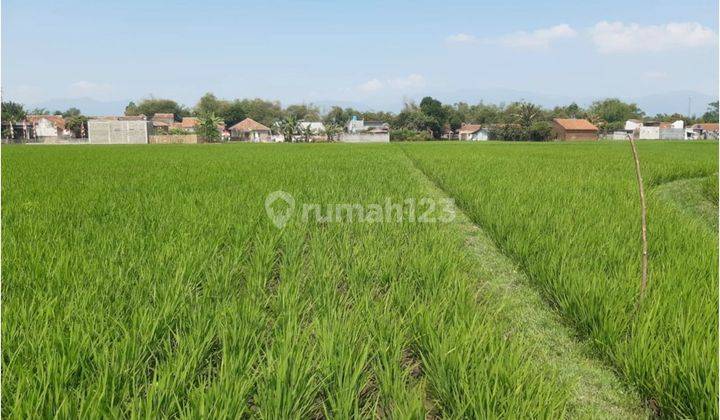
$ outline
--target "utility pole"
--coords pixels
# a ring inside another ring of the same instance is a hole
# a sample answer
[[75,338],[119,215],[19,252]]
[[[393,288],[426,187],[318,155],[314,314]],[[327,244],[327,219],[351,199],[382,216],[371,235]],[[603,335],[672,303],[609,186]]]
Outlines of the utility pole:
[[691,115],[691,98],[689,95],[688,100],[688,118],[691,117],[692,113]]

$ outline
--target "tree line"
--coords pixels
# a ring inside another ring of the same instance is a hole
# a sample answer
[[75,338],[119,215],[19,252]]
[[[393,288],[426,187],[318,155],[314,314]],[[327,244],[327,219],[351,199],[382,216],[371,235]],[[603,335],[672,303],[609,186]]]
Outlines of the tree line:
[[[616,98],[599,100],[584,108],[575,103],[550,109],[529,102],[521,101],[504,104],[487,104],[482,101],[476,104],[461,102],[446,104],[429,96],[422,99],[419,103],[408,102],[399,113],[380,111],[362,111],[347,107],[334,106],[325,112],[313,104],[294,104],[283,107],[280,102],[260,99],[221,99],[210,93],[205,93],[193,107],[187,107],[171,99],[147,98],[136,103],[131,101],[125,109],[125,115],[145,115],[150,118],[157,113],[172,113],[178,121],[185,116],[198,116],[208,129],[218,123],[224,123],[229,127],[249,117],[291,138],[311,136],[308,130],[304,133],[297,125],[297,121],[323,121],[329,132],[328,137],[337,135],[352,117],[385,122],[391,126],[391,140],[424,140],[429,138],[440,139],[457,130],[465,123],[481,124],[490,127],[490,138],[502,140],[521,140],[540,141],[549,139],[551,135],[551,122],[553,118],[586,118],[605,132],[621,130],[628,119],[671,121],[683,120],[687,126],[700,122],[718,122],[718,101],[710,103],[706,112],[701,116],[677,114],[659,114],[649,117],[635,103],[628,103]],[[87,119],[78,108],[51,112],[46,109],[38,108],[26,111],[21,104],[13,102],[2,102],[2,121],[22,121],[29,115],[62,115],[65,119],[67,128],[79,134]]]
[[474,105],[463,102],[447,104],[429,96],[422,99],[419,103],[408,102],[399,113],[380,111],[361,111],[353,108],[334,106],[325,112],[313,104],[294,104],[283,108],[279,102],[260,99],[244,99],[226,100],[217,98],[213,93],[204,94],[194,107],[189,108],[168,99],[145,99],[136,104],[132,101],[126,109],[126,115],[143,115],[151,116],[157,113],[174,113],[177,117],[213,115],[229,126],[249,117],[284,134],[298,135],[296,121],[321,121],[334,132],[339,127],[343,127],[354,116],[361,119],[387,122],[392,129],[391,140],[424,140],[429,138],[440,139],[450,132],[455,132],[465,123],[489,125],[491,138],[506,140],[548,140],[552,134],[550,122],[555,118],[584,118],[595,124],[604,133],[623,129],[627,119],[670,121],[682,120],[688,125],[703,122],[718,122],[718,101],[710,103],[706,112],[701,116],[677,114],[657,114],[649,117],[636,103],[628,103],[616,98],[598,100],[585,108],[575,103],[551,108],[545,108],[529,102],[521,101],[504,104],[487,104],[482,101]]

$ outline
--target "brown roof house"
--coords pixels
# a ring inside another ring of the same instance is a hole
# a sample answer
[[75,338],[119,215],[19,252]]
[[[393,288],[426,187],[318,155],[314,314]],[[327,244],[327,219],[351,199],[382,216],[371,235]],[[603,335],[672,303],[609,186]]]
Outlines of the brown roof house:
[[697,139],[718,139],[720,131],[720,124],[716,123],[699,123],[701,124],[696,124],[691,127],[692,133],[692,138]]
[[153,115],[152,120],[154,122],[161,122],[165,123],[169,125],[175,122],[174,114],[170,113],[157,113]]
[[271,129],[249,118],[246,119],[230,127],[231,140],[235,140],[257,142],[271,142]]
[[58,115],[29,115],[27,118],[34,128],[35,134],[38,137],[57,137],[68,133],[65,132],[65,122],[63,117]]
[[183,117],[181,124],[181,128],[190,132],[194,132],[199,124],[199,119],[195,117]]
[[462,141],[487,141],[489,138],[488,134],[488,130],[484,128],[479,124],[462,124],[458,132],[458,139]]
[[558,140],[598,140],[598,128],[587,120],[585,119],[568,119],[554,118],[552,123],[554,136]]

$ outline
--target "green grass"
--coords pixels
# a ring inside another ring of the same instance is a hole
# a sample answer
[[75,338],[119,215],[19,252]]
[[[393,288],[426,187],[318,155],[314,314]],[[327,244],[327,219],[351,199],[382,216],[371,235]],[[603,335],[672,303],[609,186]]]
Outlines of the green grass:
[[[718,257],[717,234],[667,202],[650,194],[648,206],[650,268],[648,293],[638,308],[640,276],[639,208],[634,170],[628,145],[624,143],[595,144],[506,144],[405,145],[405,149],[423,171],[450,195],[456,198],[458,204],[528,275],[550,303],[559,310],[581,336],[593,343],[595,350],[636,387],[650,404],[668,414],[698,418],[717,417],[718,370],[717,299]],[[643,143],[638,145],[647,189],[678,179],[707,176],[717,171],[717,143]]]
[[661,200],[689,216],[687,222],[691,224],[691,219],[715,232],[718,232],[718,216],[717,185],[717,174],[708,177],[684,179],[682,179],[662,184],[656,187],[652,192]]
[[567,410],[570,385],[560,380],[555,369],[524,358],[524,343],[507,337],[495,321],[499,308],[478,288],[473,259],[465,251],[464,238],[447,224],[303,224],[296,221],[278,231],[264,215],[263,200],[269,192],[282,188],[301,202],[379,202],[425,196],[428,192],[411,173],[412,165],[399,149],[368,147],[207,146],[3,148],[3,414],[8,417],[173,416],[295,418],[320,416],[419,418],[431,413],[447,417],[561,417]]
[[[650,194],[650,288],[644,304],[634,313],[639,281],[639,246],[637,194],[629,148],[622,144],[433,144],[407,145],[261,145],[2,147],[2,344],[2,414],[7,417],[254,417],[261,418],[354,417],[541,418],[642,416],[634,389],[670,414],[702,417],[717,414],[717,234],[654,194]],[[425,174],[469,215],[452,223],[303,223],[297,218],[278,230],[265,215],[264,198],[274,190],[289,191],[299,203],[377,203],[441,195]],[[639,149],[649,187],[717,172],[715,144],[643,143]],[[620,384],[607,365],[620,372],[626,383]],[[468,233],[475,223],[488,233]]]

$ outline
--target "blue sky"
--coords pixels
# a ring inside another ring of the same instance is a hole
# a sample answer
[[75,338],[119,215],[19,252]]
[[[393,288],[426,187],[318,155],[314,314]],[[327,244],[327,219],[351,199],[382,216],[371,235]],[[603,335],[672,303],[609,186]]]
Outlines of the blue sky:
[[4,98],[33,104],[53,99],[87,97],[102,101],[136,100],[150,95],[174,98],[190,106],[207,90],[223,98],[256,97],[292,102],[346,101],[391,108],[406,98],[417,98],[427,94],[478,103],[484,90],[508,89],[577,98],[613,96],[632,97],[687,90],[715,96],[718,89],[718,4],[716,0],[656,1],[458,1],[230,1],[224,0],[184,1],[142,1],[2,0],[2,87]]

